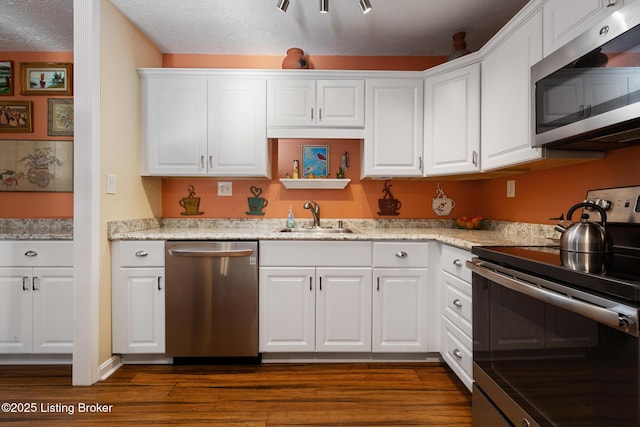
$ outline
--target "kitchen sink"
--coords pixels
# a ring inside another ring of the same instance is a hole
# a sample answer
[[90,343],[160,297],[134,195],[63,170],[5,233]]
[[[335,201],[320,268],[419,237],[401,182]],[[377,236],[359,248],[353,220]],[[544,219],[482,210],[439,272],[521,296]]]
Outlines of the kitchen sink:
[[355,234],[359,232],[349,228],[316,227],[300,227],[298,228],[286,228],[278,229],[277,232],[286,233],[294,233],[317,234]]

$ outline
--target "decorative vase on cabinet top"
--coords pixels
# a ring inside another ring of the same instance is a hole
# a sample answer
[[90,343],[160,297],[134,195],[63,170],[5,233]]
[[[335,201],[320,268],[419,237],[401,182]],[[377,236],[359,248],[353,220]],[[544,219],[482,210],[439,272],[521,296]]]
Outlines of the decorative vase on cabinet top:
[[303,50],[299,48],[289,48],[287,51],[287,56],[283,59],[282,64],[282,69],[309,69],[309,64],[307,58],[303,55]]

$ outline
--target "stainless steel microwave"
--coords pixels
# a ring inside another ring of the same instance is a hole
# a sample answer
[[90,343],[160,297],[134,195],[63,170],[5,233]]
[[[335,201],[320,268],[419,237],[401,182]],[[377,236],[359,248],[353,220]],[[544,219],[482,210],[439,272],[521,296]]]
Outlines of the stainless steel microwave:
[[640,1],[635,1],[615,11],[607,18],[536,64],[531,69],[533,116],[533,128],[532,146],[537,147],[576,150],[591,150],[600,151],[640,144]]

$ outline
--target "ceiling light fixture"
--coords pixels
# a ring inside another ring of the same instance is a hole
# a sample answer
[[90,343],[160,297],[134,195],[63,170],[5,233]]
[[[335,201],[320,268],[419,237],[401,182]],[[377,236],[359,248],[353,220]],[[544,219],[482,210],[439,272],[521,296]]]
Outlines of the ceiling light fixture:
[[372,7],[370,1],[368,0],[358,0],[359,5],[362,13],[365,14],[371,11]]
[[281,11],[286,13],[287,10],[289,6],[290,1],[288,0],[278,0],[277,5],[277,6]]
[[320,13],[328,13],[329,11],[329,0],[320,0]]

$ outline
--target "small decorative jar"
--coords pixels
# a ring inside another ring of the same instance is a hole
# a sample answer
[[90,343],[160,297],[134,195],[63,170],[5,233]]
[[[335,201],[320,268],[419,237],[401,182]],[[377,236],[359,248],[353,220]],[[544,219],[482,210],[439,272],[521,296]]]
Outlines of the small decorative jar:
[[283,59],[282,64],[282,69],[309,69],[309,64],[307,59],[304,55],[303,50],[299,48],[289,48],[287,51],[287,56]]

